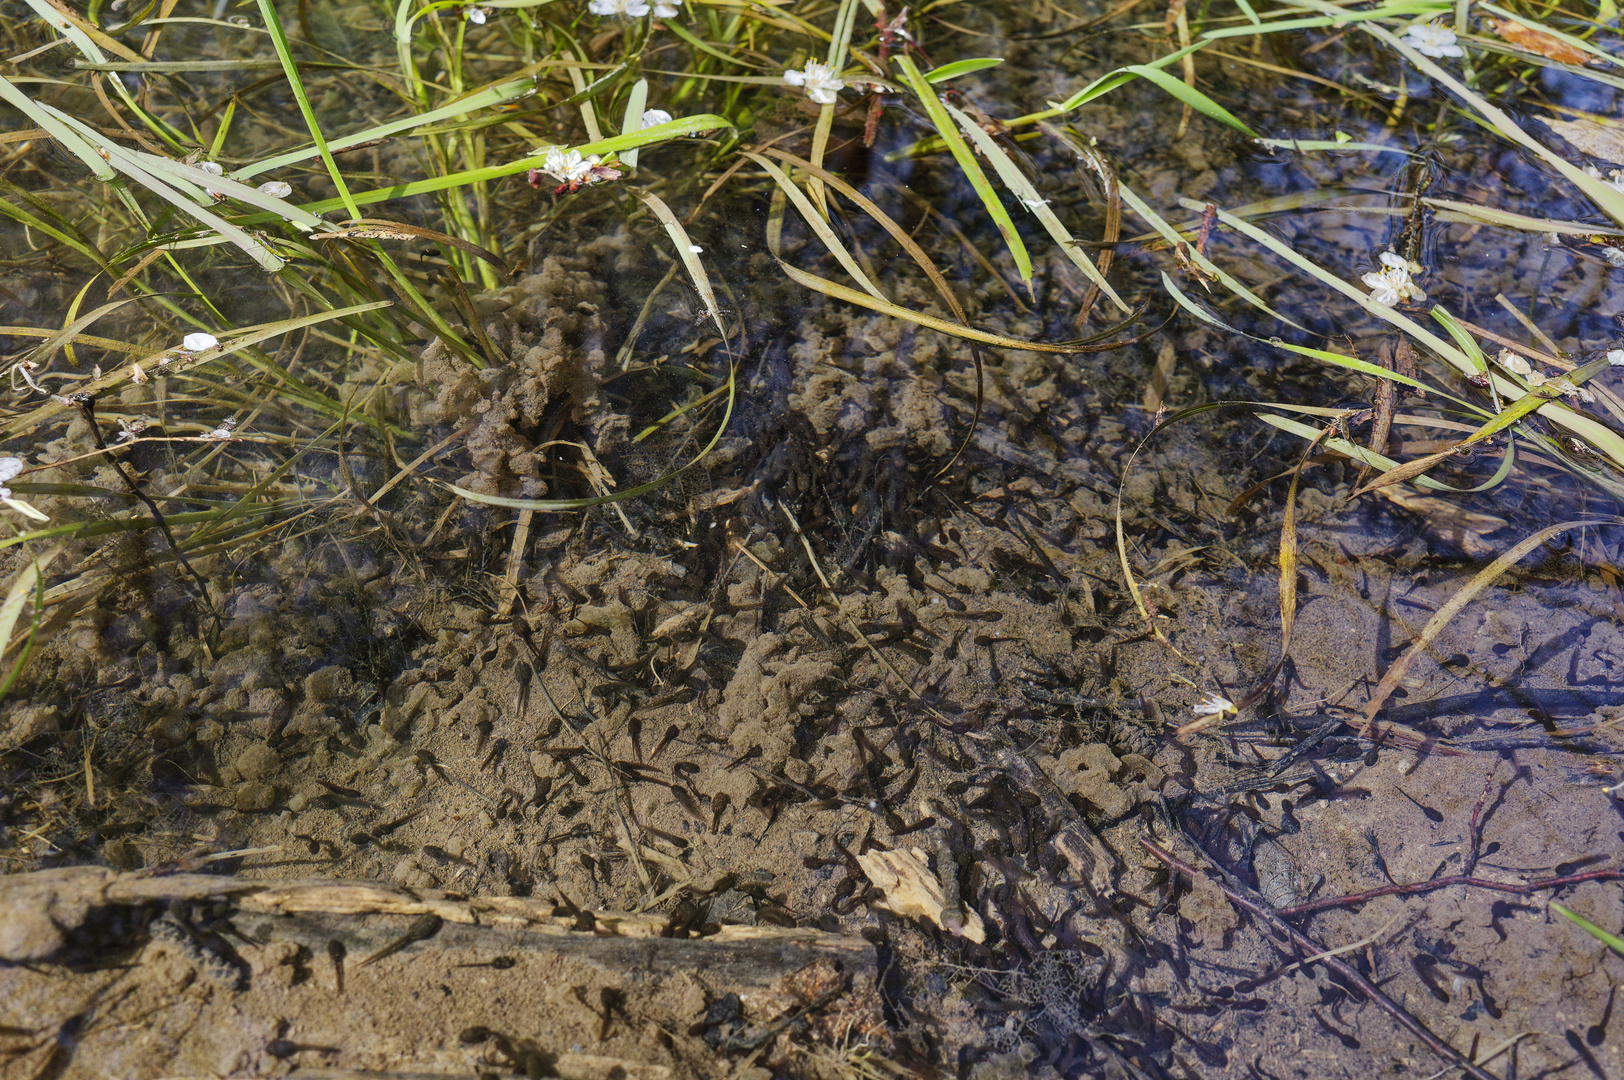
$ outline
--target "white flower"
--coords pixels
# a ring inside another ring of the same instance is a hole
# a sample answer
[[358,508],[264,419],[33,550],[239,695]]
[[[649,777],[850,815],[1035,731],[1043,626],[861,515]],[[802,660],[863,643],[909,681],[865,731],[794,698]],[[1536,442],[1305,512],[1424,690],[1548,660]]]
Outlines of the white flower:
[[[0,457],[0,484],[8,482],[26,468],[26,463],[23,459],[13,456]],[[12,493],[9,488],[0,485],[0,498],[11,499]]]
[[463,17],[469,21],[477,25],[484,25],[487,20],[487,13],[483,8],[473,5],[466,5],[461,10]]
[[[651,8],[649,0],[590,0],[589,10],[593,15],[604,16],[618,15],[630,18],[639,18],[649,15]],[[653,6],[653,11],[658,17],[667,18],[674,17],[678,13],[676,8],[663,0],[658,0]]]
[[218,346],[218,339],[209,333],[199,333],[187,334],[183,339],[182,348],[189,352],[198,352]]
[[600,159],[595,155],[585,157],[577,150],[563,150],[555,147],[547,151],[542,167],[544,171],[566,184],[575,183],[590,183],[592,169]]
[[641,127],[647,128],[671,122],[673,118],[669,112],[655,108],[646,110],[641,116]]
[[694,244],[690,244],[688,249],[691,253],[698,254],[703,253],[704,249],[702,246]]
[[1405,260],[1391,251],[1383,251],[1379,257],[1384,270],[1363,274],[1361,281],[1373,291],[1370,298],[1373,302],[1386,306],[1394,306],[1402,301],[1420,303],[1426,300],[1426,294],[1409,279],[1411,273],[1420,271],[1420,266]]
[[837,77],[834,71],[826,64],[814,60],[807,62],[802,70],[786,70],[783,77],[785,84],[804,87],[807,95],[813,102],[820,104],[834,104],[837,100],[837,92],[845,87],[845,83]]
[[1211,716],[1220,718],[1238,711],[1233,702],[1220,693],[1213,692],[1208,694],[1191,709],[1196,716]]
[[1616,169],[1611,170],[1605,175],[1594,165],[1586,165],[1584,172],[1594,179],[1598,180],[1619,192],[1624,193],[1624,171]]
[[1606,352],[1606,358],[1610,366],[1624,366],[1624,350],[1617,349]]
[[269,181],[258,186],[258,190],[270,196],[277,198],[286,198],[292,194],[292,186],[284,181]]
[[1453,31],[1436,22],[1421,23],[1417,22],[1410,25],[1407,29],[1408,44],[1424,55],[1436,58],[1464,56],[1464,50],[1456,43],[1457,37]]

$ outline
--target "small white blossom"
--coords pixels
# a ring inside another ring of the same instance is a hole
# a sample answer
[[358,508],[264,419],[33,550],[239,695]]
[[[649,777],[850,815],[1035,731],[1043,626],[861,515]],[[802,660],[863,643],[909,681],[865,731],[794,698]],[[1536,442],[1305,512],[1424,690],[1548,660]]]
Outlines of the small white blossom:
[[293,190],[290,184],[282,181],[269,181],[258,186],[258,190],[270,196],[277,198],[286,198],[291,195]]
[[1427,299],[1425,293],[1410,280],[1410,275],[1420,271],[1420,265],[1408,262],[1393,252],[1385,251],[1379,257],[1384,269],[1380,271],[1363,274],[1361,281],[1372,290],[1370,299],[1375,303],[1390,307],[1402,302],[1422,303]]
[[187,334],[183,339],[182,348],[189,352],[198,352],[218,346],[218,339],[209,333],[199,333]]
[[463,17],[469,21],[477,25],[484,25],[487,20],[487,13],[485,9],[474,5],[466,5],[461,10]]
[[[8,482],[20,473],[26,468],[26,462],[21,458],[13,456],[0,457],[0,485]],[[11,499],[12,493],[8,487],[0,486],[0,498]]]
[[[629,18],[639,18],[649,15],[651,8],[649,0],[590,0],[589,10],[593,15],[604,16],[618,15]],[[670,18],[677,15],[677,9],[669,3],[660,0],[653,4],[654,15],[663,18]]]
[[1624,366],[1624,349],[1609,350],[1606,354],[1606,359],[1610,366]]
[[542,167],[543,171],[555,177],[564,183],[590,183],[591,170],[601,160],[595,155],[585,157],[577,150],[562,150],[555,147],[547,152]]
[[1617,191],[1624,193],[1624,170],[1613,169],[1604,175],[1600,169],[1592,164],[1585,167],[1584,172],[1594,179],[1598,180]]
[[1191,709],[1196,716],[1209,716],[1221,718],[1227,715],[1233,714],[1238,711],[1234,703],[1225,696],[1219,693],[1214,692],[1208,694]]
[[813,60],[807,62],[802,70],[786,70],[783,77],[785,84],[804,87],[807,96],[814,102],[820,104],[832,104],[836,102],[838,91],[845,88],[845,84],[827,64]]
[[13,498],[10,488],[3,485],[22,472],[28,466],[24,459],[13,456],[0,457],[0,502],[14,511],[35,521],[44,522],[49,520],[48,516],[29,504]]
[[656,108],[646,109],[641,118],[641,127],[647,128],[671,122],[673,118],[669,112]]
[[1455,32],[1436,22],[1421,23],[1410,24],[1406,31],[1407,39],[1406,43],[1424,55],[1437,58],[1464,56],[1464,50],[1457,43]]

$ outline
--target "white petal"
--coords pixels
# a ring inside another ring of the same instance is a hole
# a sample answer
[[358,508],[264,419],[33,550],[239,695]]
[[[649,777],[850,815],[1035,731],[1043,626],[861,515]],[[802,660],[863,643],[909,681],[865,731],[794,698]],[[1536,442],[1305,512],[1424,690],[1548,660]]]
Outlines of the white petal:
[[282,181],[268,181],[258,186],[259,191],[276,198],[285,198],[291,195],[293,190],[290,184]]
[[671,122],[673,118],[671,114],[664,110],[651,108],[645,111],[641,118],[641,126],[645,128]]
[[1606,352],[1606,358],[1610,366],[1624,366],[1624,350],[1615,349]]
[[219,342],[215,335],[199,332],[186,335],[183,339],[182,347],[189,352],[198,352],[218,346]]
[[27,466],[26,461],[20,457],[12,456],[0,457],[0,484],[9,481],[23,471]]

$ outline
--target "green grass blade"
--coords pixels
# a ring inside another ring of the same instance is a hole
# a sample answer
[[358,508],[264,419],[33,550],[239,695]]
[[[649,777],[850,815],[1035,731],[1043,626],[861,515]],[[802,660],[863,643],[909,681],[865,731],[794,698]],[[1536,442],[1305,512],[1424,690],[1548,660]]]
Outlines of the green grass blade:
[[698,256],[700,253],[692,242],[683,226],[664,201],[651,192],[639,190],[634,192],[652,211],[665,228],[676,249],[677,254],[689,276],[690,280],[722,337],[725,342],[729,336],[722,319],[708,275]]
[[995,173],[1020,203],[1036,217],[1069,260],[1081,270],[1124,313],[1131,309],[1118,295],[1095,264],[1082,253],[1078,244],[1034,186],[997,141],[969,116],[949,103],[942,106],[991,165]]
[[[758,154],[746,152],[744,156],[760,165],[771,177],[820,240],[852,278],[870,295],[883,302],[889,302],[887,298],[862,270],[856,260],[835,233],[825,218],[813,205],[810,199],[790,177],[774,163]],[[770,237],[769,248],[775,257],[779,257],[778,229],[774,228]]]
[[924,74],[925,80],[934,85],[968,74],[995,66],[1003,62],[1003,58],[972,58],[945,64]]
[[1616,952],[1624,955],[1624,939],[1617,935],[1609,933],[1575,913],[1563,905],[1553,901],[1549,906],[1558,913]]
[[361,216],[358,206],[350,194],[347,181],[334,159],[309,100],[291,52],[291,47],[272,0],[256,0],[287,80],[318,152],[341,201],[353,219]]
[[925,80],[910,57],[904,54],[893,58],[904,83],[915,95],[1002,235],[1022,281],[1031,290],[1032,266],[1029,254],[1000,198],[987,179],[973,153],[960,135],[957,126],[933,88]]
[[[646,78],[639,78],[628,94],[621,127],[621,134],[633,134],[642,128],[642,117],[646,107],[648,92],[648,82]],[[633,148],[620,155],[620,161],[630,169],[636,169],[638,156],[638,148]]]

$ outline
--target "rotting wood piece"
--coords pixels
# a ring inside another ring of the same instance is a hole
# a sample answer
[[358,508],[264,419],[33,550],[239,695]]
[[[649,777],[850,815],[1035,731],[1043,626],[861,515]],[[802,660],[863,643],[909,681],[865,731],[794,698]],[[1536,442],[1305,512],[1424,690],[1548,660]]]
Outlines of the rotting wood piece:
[[[0,935],[30,962],[0,966],[0,1023],[47,1030],[78,1014],[114,979],[120,995],[79,1032],[71,1056],[73,1074],[196,1076],[241,1072],[337,1077],[467,1076],[543,1065],[551,1076],[656,1079],[696,1075],[716,1062],[717,1047],[763,1046],[779,1038],[833,1051],[854,1038],[883,1049],[890,1042],[879,1004],[875,949],[861,938],[796,928],[724,926],[704,937],[661,937],[669,916],[598,912],[555,915],[551,900],[414,894],[370,884],[322,880],[267,882],[198,875],[155,876],[94,871],[0,877],[0,926],[54,925],[57,956],[42,936]],[[206,977],[189,951],[144,929],[164,903],[207,912],[208,924],[247,976],[242,985]],[[351,963],[339,980],[341,958],[370,956],[428,917],[440,920],[438,931],[366,966]],[[731,999],[743,1042],[704,1030],[712,1005]]]

